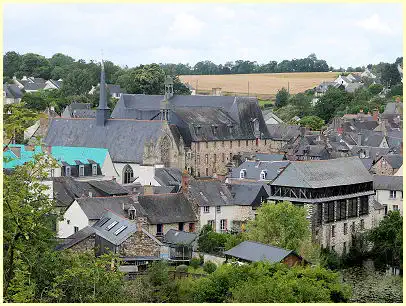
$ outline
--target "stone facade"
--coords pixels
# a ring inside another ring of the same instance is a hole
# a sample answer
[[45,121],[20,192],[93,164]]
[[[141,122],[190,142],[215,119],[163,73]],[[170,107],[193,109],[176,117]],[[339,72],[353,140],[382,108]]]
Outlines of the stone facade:
[[192,142],[191,147],[186,152],[186,166],[189,173],[197,177],[204,176],[212,176],[229,163],[233,163],[233,156],[243,152],[249,152],[256,153],[254,152],[269,153],[278,153],[285,142],[277,141],[269,139],[258,139],[258,141],[250,139],[251,140],[234,140],[220,141],[198,142]]
[[137,231],[120,245],[118,252],[120,256],[128,257],[143,256],[153,256],[160,257],[160,245],[149,236],[143,232]]
[[80,252],[93,251],[95,247],[95,235],[92,235],[87,238],[72,246],[70,249],[71,250],[75,252]]
[[371,172],[377,175],[394,175],[397,171],[399,169],[396,169],[392,168],[390,164],[383,158],[380,158],[376,163],[376,164],[371,167]]
[[[162,224],[162,234],[165,235],[170,229],[179,230],[180,230],[179,225],[179,223],[168,223],[166,224]],[[199,230],[197,222],[184,222],[183,229],[183,231],[188,232],[189,232],[189,226],[191,223],[194,224],[194,232],[196,232]],[[147,231],[152,234],[152,235],[157,236],[157,224],[148,224],[148,228]]]

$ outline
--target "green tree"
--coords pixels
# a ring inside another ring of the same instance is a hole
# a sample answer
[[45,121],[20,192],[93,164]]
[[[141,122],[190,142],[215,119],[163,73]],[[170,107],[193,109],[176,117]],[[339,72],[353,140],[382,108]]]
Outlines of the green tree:
[[198,245],[199,251],[209,253],[216,253],[218,252],[220,248],[224,248],[227,241],[227,236],[223,234],[214,232],[211,226],[210,225],[206,225],[204,226],[203,226],[199,235],[198,241]]
[[286,106],[288,102],[289,98],[289,93],[284,87],[279,90],[278,91],[276,95],[276,99],[275,106],[280,107]]
[[41,77],[39,78],[49,79],[51,71],[51,67],[48,60],[43,56],[37,54],[31,53],[27,53],[22,56],[22,60],[19,75],[24,75],[28,77],[32,76],[33,77]]
[[379,226],[372,229],[369,234],[368,238],[373,244],[371,252],[375,262],[379,266],[387,267],[386,265],[403,268],[403,263],[402,259],[403,253],[403,219],[399,211],[390,211],[379,224]]
[[23,143],[23,134],[26,129],[35,123],[36,120],[38,120],[38,114],[31,110],[26,108],[23,103],[19,103],[15,104],[8,104],[4,105],[3,124],[4,139],[7,144],[12,143]]
[[391,87],[389,95],[391,96],[389,97],[398,96],[403,96],[403,84],[401,83],[399,84],[397,84]]
[[316,116],[306,116],[300,119],[299,123],[301,125],[316,131],[322,130],[321,129],[325,124],[324,120]]
[[307,213],[305,209],[294,205],[289,202],[285,201],[277,204],[262,204],[260,208],[257,211],[257,215],[255,219],[248,222],[246,235],[249,240],[252,240],[291,250],[299,251],[303,242],[307,242],[311,236],[309,225],[309,221],[306,219]]
[[63,82],[62,89],[64,95],[69,96],[87,94],[92,87],[92,82],[90,73],[86,70],[79,69],[75,69],[68,74],[66,78]]
[[27,93],[23,95],[21,102],[29,109],[36,111],[43,111],[48,107],[50,106],[50,101],[46,99],[45,98],[43,94],[39,91],[35,92],[29,93]]
[[401,77],[397,68],[397,64],[393,63],[394,64],[390,64],[386,63],[387,64],[384,64],[381,70],[381,80],[382,84],[389,88],[401,82]]
[[296,115],[300,117],[307,116],[311,114],[312,112],[311,97],[303,93],[299,93],[295,95],[294,95],[290,98],[288,103],[293,106],[296,111]]
[[20,69],[22,61],[22,59],[21,55],[13,51],[10,51],[3,55],[3,68],[4,66],[3,76],[7,76],[11,79],[15,76]]
[[327,122],[334,116],[337,111],[343,110],[350,104],[352,99],[350,95],[343,90],[338,88],[334,88],[330,87],[326,92],[317,102],[314,108],[315,112],[315,115]]
[[379,84],[373,84],[368,87],[369,92],[373,95],[376,95],[380,93],[383,89],[383,85]]

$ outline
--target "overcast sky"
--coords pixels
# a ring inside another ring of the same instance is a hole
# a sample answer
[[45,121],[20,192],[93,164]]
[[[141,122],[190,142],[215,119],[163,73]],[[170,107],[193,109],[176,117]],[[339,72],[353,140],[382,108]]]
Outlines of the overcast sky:
[[241,59],[266,63],[270,61],[305,57],[314,52],[318,58],[325,59],[329,65],[336,67],[359,66],[382,61],[393,62],[398,56],[402,56],[402,4],[324,4],[318,3],[309,4],[181,4],[130,4],[4,4],[4,52],[15,50],[20,53],[34,52],[49,57],[58,51],[76,58],[101,60],[101,49],[103,49],[104,58],[120,65],[133,66],[155,62],[170,63],[188,63],[192,65],[201,60],[210,60],[218,64]]

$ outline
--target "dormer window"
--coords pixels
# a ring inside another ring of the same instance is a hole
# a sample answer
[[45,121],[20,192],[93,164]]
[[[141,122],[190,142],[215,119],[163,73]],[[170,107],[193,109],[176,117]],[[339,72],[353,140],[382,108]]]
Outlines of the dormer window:
[[267,176],[267,171],[266,170],[262,170],[260,174],[260,178],[261,180],[265,180]]
[[240,179],[244,179],[246,176],[246,169],[242,169],[240,172]]
[[79,176],[84,176],[84,165],[79,165]]
[[129,218],[130,220],[134,220],[136,215],[136,210],[134,209],[130,209],[129,212]]
[[256,117],[254,120],[253,118],[254,131],[257,132],[259,131],[259,122]]
[[92,164],[92,174],[93,176],[97,176],[97,164]]
[[217,132],[218,126],[214,125],[212,125],[212,129],[213,135],[217,135]]
[[70,166],[66,166],[65,173],[66,176],[71,176],[71,167]]

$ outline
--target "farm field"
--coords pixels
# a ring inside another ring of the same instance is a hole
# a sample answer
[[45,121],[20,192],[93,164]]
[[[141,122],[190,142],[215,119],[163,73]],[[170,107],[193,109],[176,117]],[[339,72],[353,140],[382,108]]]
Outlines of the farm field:
[[322,82],[334,80],[338,76],[338,72],[302,72],[298,73],[275,73],[253,74],[209,75],[183,75],[179,76],[182,82],[187,83],[197,89],[199,93],[209,93],[213,87],[221,87],[223,94],[237,94],[239,95],[248,94],[248,81],[249,83],[249,91],[251,96],[274,97],[278,90],[283,87],[287,88],[289,82],[289,87],[290,93],[298,93],[313,88]]

